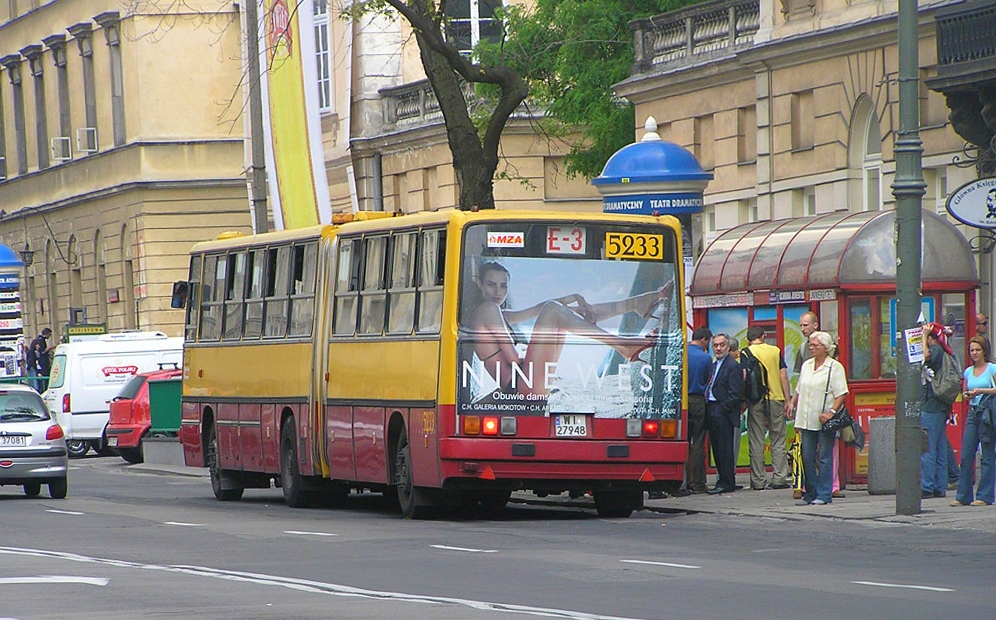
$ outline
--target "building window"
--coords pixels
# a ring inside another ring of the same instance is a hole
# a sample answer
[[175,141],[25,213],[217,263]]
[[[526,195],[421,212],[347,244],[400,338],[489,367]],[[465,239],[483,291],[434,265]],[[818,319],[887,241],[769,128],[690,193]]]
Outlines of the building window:
[[818,214],[815,187],[808,187],[804,189],[803,196],[803,205],[805,216],[814,216]]
[[54,65],[56,69],[56,76],[58,103],[59,125],[58,140],[53,141],[53,157],[56,161],[71,159],[71,144],[70,140],[71,126],[69,84],[65,36],[61,34],[47,37],[42,41],[52,50]]
[[757,133],[756,118],[756,110],[755,106],[749,106],[737,109],[737,159],[738,163],[746,163],[756,161],[757,155],[756,150],[756,137]]
[[90,23],[80,23],[68,28],[71,35],[76,39],[78,51],[81,58],[81,69],[83,81],[83,93],[85,126],[77,129],[77,151],[81,153],[92,153],[98,151],[96,94],[91,28]]
[[49,155],[49,142],[47,124],[47,111],[42,58],[42,47],[38,45],[32,45],[22,49],[21,54],[27,59],[30,72],[33,78],[35,113],[35,132],[37,153],[38,169],[48,168],[50,162]]
[[502,30],[500,21],[495,18],[495,10],[503,5],[501,0],[452,0],[446,4],[446,15],[448,19],[446,27],[446,39],[459,50],[461,54],[470,55],[472,50],[482,39],[496,42],[502,39]]
[[0,86],[0,182],[6,181],[7,176],[6,153],[5,121],[4,118],[4,111],[3,90]]
[[715,137],[714,136],[714,124],[712,115],[695,117],[693,127],[693,151],[701,167],[706,170],[713,169],[715,165],[714,154]]
[[881,148],[882,144],[878,118],[872,110],[866,119],[865,137],[866,135],[862,172],[862,178],[864,190],[864,211],[876,211],[881,210],[881,179],[882,157]]
[[331,66],[329,32],[328,10],[326,0],[315,0],[314,5],[314,29],[317,70],[319,105],[320,112],[329,112],[332,106],[331,95]]
[[759,221],[759,217],[757,201],[757,197],[753,197],[740,201],[739,209],[740,222],[755,222]]
[[791,99],[791,122],[792,150],[802,150],[814,148],[814,131],[815,117],[813,105],[813,91],[809,90],[792,94]]
[[117,12],[113,11],[98,15],[94,18],[102,27],[109,52],[112,124],[113,140],[114,146],[123,146],[126,140],[124,102],[123,98],[123,73],[120,43],[120,26]]
[[19,175],[27,174],[28,169],[27,162],[27,150],[25,120],[24,97],[20,62],[5,64],[8,72],[8,77],[12,86],[12,94],[13,120],[17,158],[17,169]]

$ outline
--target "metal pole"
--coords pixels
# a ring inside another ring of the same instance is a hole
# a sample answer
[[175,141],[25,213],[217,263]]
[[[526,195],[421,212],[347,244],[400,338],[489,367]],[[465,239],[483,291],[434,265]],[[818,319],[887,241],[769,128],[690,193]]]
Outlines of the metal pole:
[[268,212],[266,183],[264,139],[259,50],[259,29],[257,0],[246,0],[247,45],[249,89],[250,139],[251,143],[250,163],[251,207],[255,234],[268,232]]
[[[919,136],[918,79],[919,70],[917,0],[899,0],[898,19],[899,86],[899,130],[895,143],[896,174],[892,189],[897,202],[896,226],[897,286],[897,330],[905,334],[905,330],[917,327],[921,306],[921,250],[922,198],[926,190],[921,167],[922,144]],[[921,510],[920,459],[921,449],[919,364],[908,363],[907,348],[902,346],[897,366],[896,426],[896,513],[906,515],[918,514]]]

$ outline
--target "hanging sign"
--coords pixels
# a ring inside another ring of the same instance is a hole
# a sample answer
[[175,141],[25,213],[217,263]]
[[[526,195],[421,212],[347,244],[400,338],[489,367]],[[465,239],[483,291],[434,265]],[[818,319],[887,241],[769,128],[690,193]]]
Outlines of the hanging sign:
[[947,200],[946,209],[957,220],[971,227],[989,229],[996,229],[996,178],[982,178],[965,184],[958,188]]

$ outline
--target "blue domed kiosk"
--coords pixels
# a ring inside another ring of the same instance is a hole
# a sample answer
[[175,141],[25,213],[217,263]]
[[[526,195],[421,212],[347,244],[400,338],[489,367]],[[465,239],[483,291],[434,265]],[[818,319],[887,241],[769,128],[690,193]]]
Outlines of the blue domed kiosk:
[[645,133],[641,140],[620,149],[606,162],[601,175],[591,181],[603,196],[603,212],[676,216],[682,224],[683,256],[691,261],[691,215],[703,211],[703,190],[714,177],[711,173],[704,171],[692,153],[680,145],[663,140],[657,132],[657,124],[654,117],[648,117],[645,126]]
[[19,289],[21,272],[25,265],[16,252],[6,245],[0,244],[0,377],[16,377],[21,375],[20,362],[24,343],[22,310]]

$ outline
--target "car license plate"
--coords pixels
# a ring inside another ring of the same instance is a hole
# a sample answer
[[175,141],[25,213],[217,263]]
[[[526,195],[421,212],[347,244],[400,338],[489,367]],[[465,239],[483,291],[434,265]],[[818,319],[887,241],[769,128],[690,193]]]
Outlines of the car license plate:
[[0,446],[18,446],[23,447],[27,445],[27,438],[24,436],[0,436]]
[[572,415],[557,415],[555,421],[555,433],[557,437],[583,437],[587,435],[587,431],[586,416],[574,414]]

